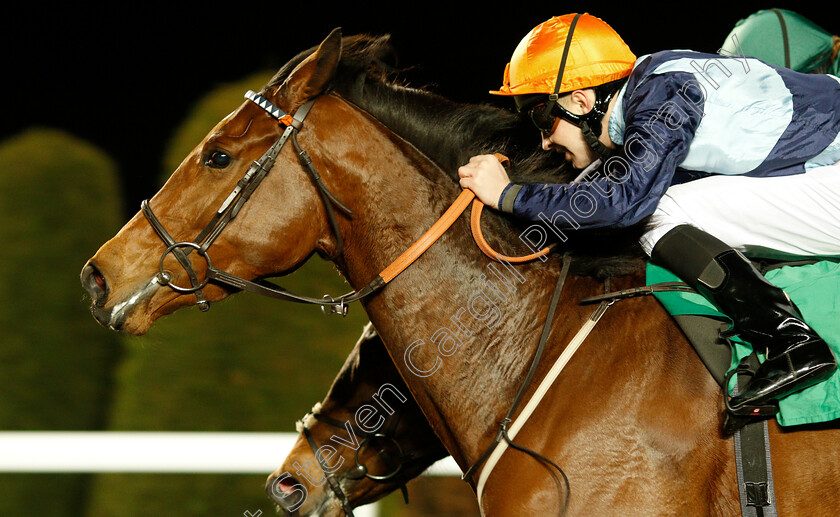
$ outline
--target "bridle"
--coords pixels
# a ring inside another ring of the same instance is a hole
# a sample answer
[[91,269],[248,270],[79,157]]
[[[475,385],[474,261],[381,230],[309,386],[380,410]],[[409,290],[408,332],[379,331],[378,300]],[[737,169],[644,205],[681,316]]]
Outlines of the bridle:
[[[354,454],[354,465],[343,475],[344,479],[359,480],[366,478],[382,483],[398,483],[406,503],[408,503],[408,493],[406,483],[411,479],[406,476],[400,476],[405,464],[422,458],[432,453],[437,448],[432,446],[404,453],[395,435],[399,420],[399,413],[394,414],[382,432],[368,432],[349,422],[343,422],[318,412],[309,412],[301,422],[302,432],[306,438],[316,460],[324,475],[331,490],[338,500],[346,517],[354,517],[349,497],[345,493],[333,468],[329,467],[317,452],[319,447],[312,434],[310,429],[305,423],[310,417],[343,430],[348,425],[357,436],[364,436]],[[371,474],[367,466],[360,462],[359,454],[367,446],[376,447],[377,454],[390,471],[385,474]]]
[[[354,212],[334,196],[324,184],[309,155],[299,145],[296,137],[316,99],[312,98],[300,106],[292,117],[261,95],[249,90],[244,97],[255,103],[286,128],[284,132],[248,169],[202,231],[191,241],[175,241],[152,210],[148,199],[141,202],[141,212],[167,247],[160,259],[156,279],[160,285],[169,287],[180,294],[195,294],[198,307],[204,312],[210,309],[202,290],[211,281],[234,289],[248,291],[277,299],[320,306],[325,313],[348,314],[348,304],[370,295],[383,287],[412,263],[448,229],[472,201],[473,205],[471,224],[477,243],[484,253],[495,260],[505,260],[509,262],[525,262],[547,255],[551,250],[550,246],[537,253],[521,257],[506,257],[491,249],[481,234],[480,219],[482,204],[471,190],[464,190],[435,224],[418,240],[363,288],[335,298],[325,294],[323,298],[313,298],[293,293],[266,280],[250,281],[214,267],[207,250],[225,228],[237,215],[270,171],[286,143],[291,140],[301,162],[319,194],[324,206],[329,224],[337,243],[335,252],[329,259],[340,257],[343,250],[343,240],[335,213],[336,209],[353,218]],[[164,268],[164,260],[171,253],[186,272],[192,285],[185,287],[172,283],[172,274]],[[205,278],[201,281],[188,256],[193,250],[205,260],[207,267]]]
[[[285,127],[284,133],[248,169],[205,227],[193,241],[175,241],[152,210],[148,200],[141,202],[141,212],[167,247],[160,259],[156,280],[160,285],[169,287],[180,294],[194,294],[201,311],[209,311],[209,304],[201,290],[211,281],[233,288],[293,302],[320,305],[325,312],[347,315],[349,303],[361,299],[378,291],[415,261],[454,223],[472,202],[471,227],[476,243],[483,253],[494,260],[515,263],[521,263],[543,258],[553,250],[553,245],[532,254],[518,257],[503,256],[491,248],[481,233],[480,218],[483,205],[471,190],[465,189],[438,220],[421,237],[363,288],[335,298],[326,295],[321,299],[298,295],[265,280],[250,281],[218,269],[213,266],[207,251],[224,229],[237,215],[270,171],[287,141],[291,140],[300,160],[314,184],[325,207],[329,224],[338,244],[331,260],[342,254],[343,242],[335,213],[335,207],[351,218],[355,213],[335,197],[323,183],[309,156],[297,143],[297,134],[317,98],[310,99],[300,106],[294,116],[287,114],[261,95],[249,90],[244,97],[255,103]],[[324,472],[330,487],[348,517],[353,517],[350,502],[335,475],[315,453],[316,459]],[[171,273],[164,269],[164,259],[171,253],[187,273],[191,284],[188,288],[171,283]],[[357,453],[354,467],[350,474],[384,482],[396,477],[405,461],[397,464],[393,472],[385,476],[371,476],[364,465],[359,463]],[[399,459],[416,457],[413,453],[405,455],[394,438],[385,434],[377,435],[358,430],[366,439],[362,444],[376,440],[396,445]],[[201,282],[188,256],[192,251],[196,251],[207,263],[206,277]],[[303,431],[313,451],[317,451],[317,445],[304,424]],[[562,472],[554,463],[533,451],[520,448],[550,464]],[[340,427],[345,425],[314,413],[314,417]],[[511,444],[504,427],[495,443],[504,438]],[[544,344],[551,318],[547,318],[547,324],[541,340]],[[467,472],[472,473],[487,457],[483,458]],[[380,449],[379,453],[388,465],[385,449]],[[504,164],[508,158],[496,155]],[[403,483],[403,492],[407,500],[407,492]]]
[[[323,183],[309,156],[298,144],[297,135],[315,100],[311,99],[299,107],[294,116],[285,113],[261,95],[249,90],[244,97],[258,105],[285,127],[284,132],[248,169],[202,231],[191,241],[176,242],[162,224],[152,210],[148,200],[141,202],[141,211],[157,234],[167,247],[159,262],[158,282],[182,294],[194,293],[199,307],[203,312],[209,310],[209,304],[201,290],[211,281],[237,289],[250,291],[280,299],[296,302],[320,305],[324,308],[329,307],[332,311],[346,314],[346,304],[371,293],[352,293],[335,299],[328,297],[320,299],[297,295],[266,281],[252,282],[213,267],[207,250],[230,222],[234,219],[270,171],[286,143],[291,140],[300,160],[316,188],[324,204],[331,229],[337,241],[335,253],[330,260],[342,254],[343,242],[335,213],[335,207],[349,217],[354,215],[353,211],[335,197]],[[164,269],[164,259],[171,253],[188,274],[191,284],[188,288],[171,283],[171,273]],[[207,262],[207,271],[204,280],[200,281],[188,256],[194,250]]]

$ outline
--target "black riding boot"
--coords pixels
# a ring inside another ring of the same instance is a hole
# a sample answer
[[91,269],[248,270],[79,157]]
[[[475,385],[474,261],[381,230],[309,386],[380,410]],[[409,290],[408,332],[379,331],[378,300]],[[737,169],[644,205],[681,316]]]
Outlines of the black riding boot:
[[730,407],[735,410],[768,403],[826,380],[837,368],[836,359],[826,343],[803,319],[799,311],[783,290],[768,282],[743,255],[712,236],[692,226],[682,225],[671,230],[656,243],[651,255],[652,261],[670,270],[716,305],[721,311],[733,320],[735,332],[753,345],[756,350],[766,351],[766,358],[744,389],[730,401]]

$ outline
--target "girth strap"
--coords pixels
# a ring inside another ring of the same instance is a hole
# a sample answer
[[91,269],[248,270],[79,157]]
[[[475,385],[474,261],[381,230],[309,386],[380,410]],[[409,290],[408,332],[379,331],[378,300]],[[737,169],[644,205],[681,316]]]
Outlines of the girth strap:
[[[777,513],[768,428],[768,421],[764,419],[759,421],[752,421],[736,431],[733,438],[736,463],[736,469],[741,507],[742,517],[776,517]],[[732,395],[736,395],[746,384],[748,376],[739,376]],[[746,360],[753,360],[752,367],[757,369],[758,363],[756,356],[751,356]]]

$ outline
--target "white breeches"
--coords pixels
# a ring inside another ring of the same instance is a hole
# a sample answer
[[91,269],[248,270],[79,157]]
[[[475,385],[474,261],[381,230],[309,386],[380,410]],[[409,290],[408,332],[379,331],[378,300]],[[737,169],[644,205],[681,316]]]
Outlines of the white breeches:
[[682,224],[690,224],[714,236],[748,256],[772,258],[787,258],[801,256],[840,256],[840,162],[834,165],[815,168],[803,174],[763,178],[717,175],[673,186],[667,190],[651,220],[651,229],[640,240],[648,256],[658,240],[671,229]]

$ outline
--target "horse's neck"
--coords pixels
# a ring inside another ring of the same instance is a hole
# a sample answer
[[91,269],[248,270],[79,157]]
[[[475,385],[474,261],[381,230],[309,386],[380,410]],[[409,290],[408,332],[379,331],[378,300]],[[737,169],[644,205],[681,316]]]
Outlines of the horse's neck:
[[[558,257],[544,263],[513,267],[495,262],[484,256],[473,242],[465,214],[428,251],[365,304],[367,312],[387,346],[396,365],[431,424],[451,454],[463,464],[476,458],[476,446],[505,412],[534,353],[558,270]],[[418,156],[402,156],[403,161],[393,155],[381,164],[366,163],[370,171],[379,170],[388,174],[369,178],[361,210],[356,213],[341,266],[354,288],[360,288],[410,245],[443,213],[460,190],[449,178],[438,179],[442,173]],[[563,320],[575,326],[586,318],[575,304],[568,304]],[[577,299],[570,291],[579,290],[588,282],[575,278],[566,297]],[[395,161],[405,170],[393,170]],[[419,165],[426,170],[411,170]]]

